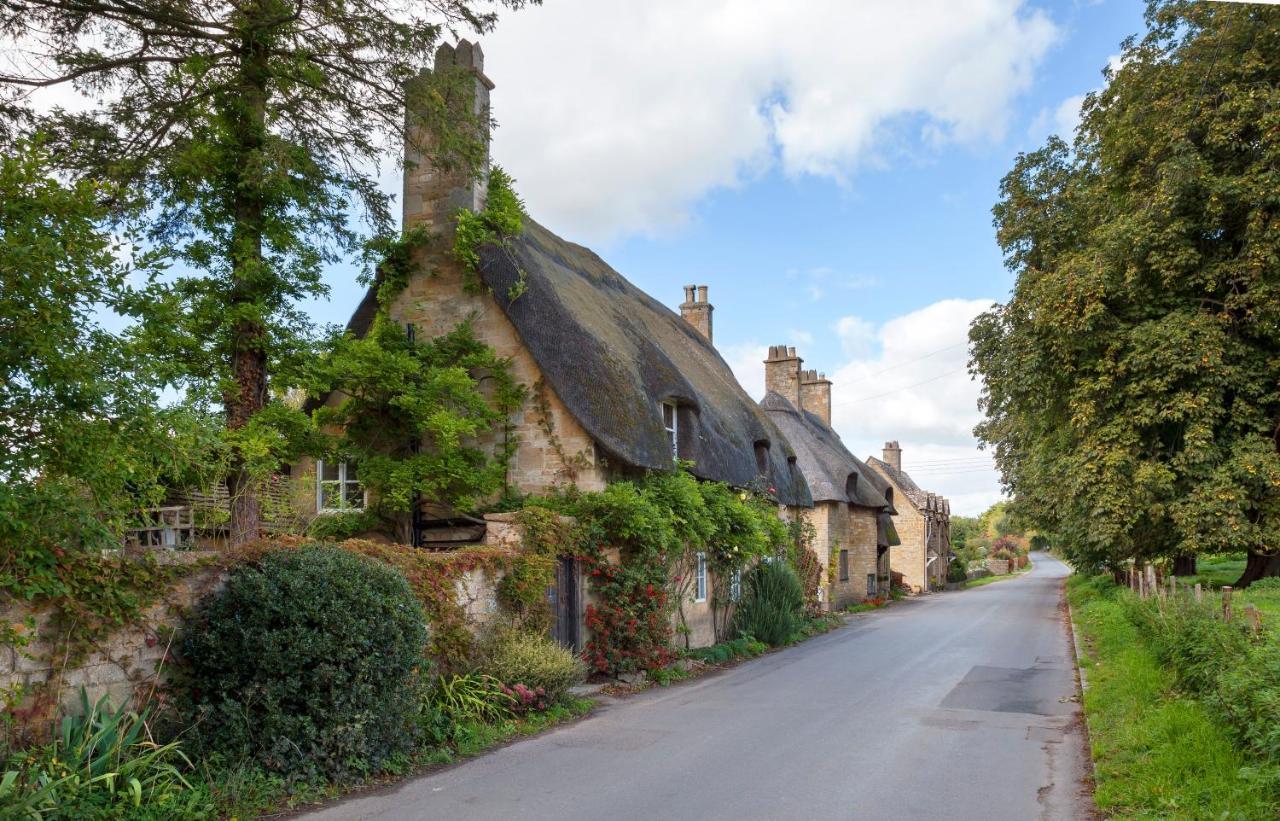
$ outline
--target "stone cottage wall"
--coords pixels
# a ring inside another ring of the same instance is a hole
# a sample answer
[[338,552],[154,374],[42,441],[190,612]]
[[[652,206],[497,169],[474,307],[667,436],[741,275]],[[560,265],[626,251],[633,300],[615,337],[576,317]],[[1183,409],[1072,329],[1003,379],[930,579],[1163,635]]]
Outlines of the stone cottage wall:
[[[863,601],[868,597],[867,575],[877,575],[877,519],[875,511],[838,502],[829,501],[815,503],[814,509],[803,511],[806,518],[815,528],[814,547],[823,569],[824,603],[828,609],[838,610]],[[849,579],[840,581],[838,563],[840,550],[848,550]],[[838,562],[835,568],[829,567],[832,561]]]
[[927,590],[927,580],[925,574],[926,551],[925,544],[925,524],[924,517],[903,494],[896,493],[894,497],[900,499],[896,505],[898,513],[892,517],[902,544],[890,548],[890,562],[892,571],[902,574],[904,583],[914,591],[919,592]]
[[[470,316],[476,336],[502,357],[510,359],[513,378],[530,391],[524,405],[511,418],[512,431],[519,443],[510,466],[509,479],[514,487],[525,494],[542,492],[571,483],[586,491],[603,489],[607,476],[595,452],[594,441],[545,382],[541,371],[519,337],[517,331],[488,292],[469,293],[464,289],[462,268],[448,255],[423,249],[417,260],[426,274],[415,275],[389,308],[389,315],[398,322],[413,324],[419,339],[440,336],[454,329],[460,320]],[[495,435],[488,446],[497,447],[499,437]]]
[[[23,648],[0,646],[0,707],[29,708],[34,693],[47,682],[54,681],[53,699],[66,711],[76,712],[80,702],[80,687],[84,687],[92,704],[106,693],[116,706],[128,701],[139,708],[169,677],[169,662],[179,642],[186,615],[203,599],[223,588],[228,573],[220,568],[195,569],[191,575],[175,583],[163,597],[145,610],[137,623],[108,635],[83,660],[67,668],[54,667],[60,650],[50,611],[17,603],[0,611],[0,618],[12,625],[20,625],[29,616],[35,618],[34,639]],[[456,584],[457,600],[466,613],[469,628],[478,634],[498,616],[497,586],[503,576],[500,571],[490,572],[478,567],[461,575]],[[162,551],[157,554],[162,561],[184,564],[194,564],[216,553],[204,551],[174,552]],[[500,521],[497,528],[506,547],[514,536]]]
[[[20,624],[28,617],[34,618],[33,640],[24,647],[0,647],[0,693],[8,693],[13,706],[23,706],[40,686],[53,680],[55,702],[73,711],[80,702],[79,688],[84,687],[92,704],[106,693],[117,706],[128,700],[139,706],[167,675],[166,664],[177,642],[185,613],[201,599],[219,590],[225,583],[226,573],[220,569],[203,569],[176,583],[162,598],[147,609],[137,625],[118,630],[99,643],[81,662],[65,669],[55,667],[54,661],[62,652],[50,611],[23,604],[12,605],[0,613],[0,618],[11,624]],[[193,565],[210,552],[162,553],[166,561]]]

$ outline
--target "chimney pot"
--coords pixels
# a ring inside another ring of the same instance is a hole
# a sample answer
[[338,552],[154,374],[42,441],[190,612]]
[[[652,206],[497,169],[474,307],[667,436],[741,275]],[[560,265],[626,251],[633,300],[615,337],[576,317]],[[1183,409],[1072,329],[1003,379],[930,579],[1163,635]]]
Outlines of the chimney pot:
[[680,306],[682,318],[710,343],[713,343],[713,326],[712,319],[713,307],[707,300],[707,286],[685,285],[685,303]]

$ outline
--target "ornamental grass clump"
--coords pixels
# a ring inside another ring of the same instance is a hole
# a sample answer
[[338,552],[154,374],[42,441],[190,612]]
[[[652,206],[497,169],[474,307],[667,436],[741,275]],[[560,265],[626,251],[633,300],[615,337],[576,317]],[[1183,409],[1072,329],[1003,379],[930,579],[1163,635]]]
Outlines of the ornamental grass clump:
[[571,687],[585,679],[587,671],[585,663],[571,652],[545,636],[511,628],[499,628],[494,631],[482,649],[481,670],[511,688],[521,685],[532,690],[541,690],[550,704],[563,698]]
[[804,621],[804,589],[799,579],[789,565],[780,561],[760,563],[746,573],[743,580],[744,591],[734,617],[734,632],[739,637],[748,636],[774,647],[785,644],[798,632]]
[[423,614],[404,577],[391,567],[337,548],[311,547],[296,551],[269,553],[255,566],[241,566],[232,573],[224,590],[203,606],[184,639],[184,655],[190,670],[196,739],[205,747],[233,758],[254,758],[269,770],[309,780],[323,777],[338,780],[374,770],[413,747],[420,689],[417,679],[426,635]]

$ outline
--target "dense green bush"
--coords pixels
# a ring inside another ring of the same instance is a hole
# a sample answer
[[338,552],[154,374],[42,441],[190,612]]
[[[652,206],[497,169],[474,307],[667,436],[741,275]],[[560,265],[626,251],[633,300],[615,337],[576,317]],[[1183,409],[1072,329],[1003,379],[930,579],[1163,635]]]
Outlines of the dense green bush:
[[734,618],[734,631],[737,637],[749,636],[775,647],[787,643],[797,632],[804,622],[804,591],[801,582],[789,565],[780,561],[760,563],[747,572],[743,579],[743,595],[737,607]]
[[412,746],[419,701],[417,677],[426,635],[423,614],[403,576],[384,564],[332,547],[314,547],[267,554],[257,566],[241,566],[232,573],[224,590],[205,605],[185,636],[183,653],[190,670],[197,737],[205,747],[236,757],[254,757],[268,769],[310,779],[321,775],[337,779],[377,767]]
[[572,653],[545,636],[511,628],[499,628],[492,633],[482,650],[481,670],[509,687],[522,684],[530,688],[542,688],[551,703],[561,699],[570,687],[584,680],[587,671],[584,662]]
[[[1155,653],[1162,665],[1173,673],[1180,688],[1197,697],[1232,730],[1241,746],[1273,765],[1280,765],[1280,632],[1270,623],[1260,637],[1254,635],[1248,620],[1238,615],[1230,624],[1223,620],[1215,597],[1200,605],[1187,596],[1141,600],[1125,591],[1118,593],[1126,614]],[[1257,590],[1257,583],[1248,591],[1248,599],[1274,595],[1267,585]]]
[[377,530],[381,524],[377,515],[370,511],[362,510],[323,514],[315,517],[307,528],[307,535],[311,538],[326,542],[338,542],[347,540],[369,531]]
[[745,636],[724,642],[707,647],[699,648],[688,651],[686,656],[712,664],[720,664],[739,658],[751,658],[761,655],[769,649],[768,645],[749,636]]
[[947,576],[947,582],[952,583],[964,583],[967,579],[967,568],[965,562],[957,558],[953,558],[949,564]]

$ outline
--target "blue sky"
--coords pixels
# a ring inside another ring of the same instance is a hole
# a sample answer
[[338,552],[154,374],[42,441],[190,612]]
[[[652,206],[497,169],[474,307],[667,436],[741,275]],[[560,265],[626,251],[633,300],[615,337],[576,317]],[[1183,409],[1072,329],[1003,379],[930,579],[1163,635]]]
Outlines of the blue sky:
[[[690,4],[667,0],[637,5],[629,0],[545,0],[545,5],[509,16],[483,44],[493,82],[494,159],[514,175],[532,216],[567,238],[589,245],[632,281],[674,308],[685,284],[707,284],[715,309],[715,343],[749,391],[759,397],[764,346],[787,343],[835,380],[835,426],[856,454],[877,454],[885,438],[902,442],[904,465],[922,484],[953,499],[953,511],[975,515],[1000,496],[997,477],[971,436],[977,392],[965,370],[965,328],[974,314],[1007,295],[1012,282],[995,243],[990,210],[1016,153],[1038,147],[1050,132],[1070,129],[1082,95],[1102,85],[1101,71],[1126,36],[1142,31],[1143,4],[1134,0],[1035,2],[1016,0],[770,3],[736,0]],[[331,272],[332,299],[312,307],[319,322],[344,322],[359,293],[351,269]]]

